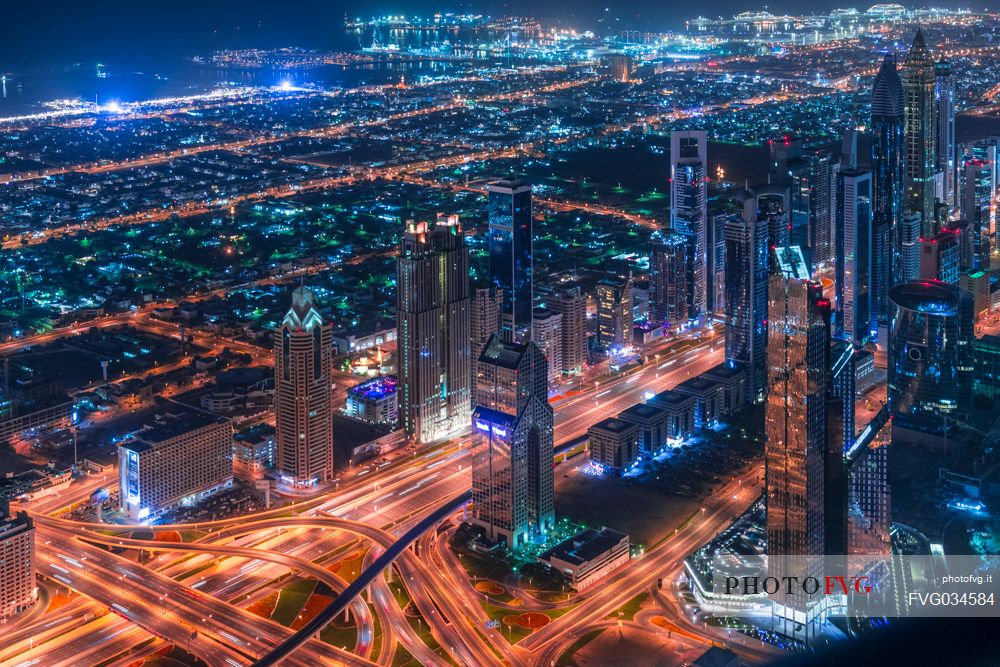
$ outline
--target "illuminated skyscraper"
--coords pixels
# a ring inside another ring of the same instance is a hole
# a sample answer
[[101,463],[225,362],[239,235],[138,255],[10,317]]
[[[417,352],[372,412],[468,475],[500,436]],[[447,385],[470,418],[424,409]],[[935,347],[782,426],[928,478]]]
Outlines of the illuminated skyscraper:
[[[916,280],[919,276],[920,270],[920,244],[922,224],[920,215],[916,213],[907,213],[902,219],[900,224],[899,239],[900,243],[899,274],[902,281]],[[892,311],[890,301],[890,317]]]
[[732,216],[726,227],[725,278],[725,310],[726,314],[725,339],[726,358],[728,362],[744,370],[747,375],[747,401],[758,402],[764,399],[766,382],[767,308],[769,262],[768,221],[758,213],[756,195],[751,191],[745,190],[736,196],[743,207],[742,215]]
[[33,607],[36,601],[37,584],[35,574],[35,530],[32,519],[24,512],[20,512],[13,516],[5,516],[5,507],[0,506],[0,618],[5,623],[8,618]]
[[472,370],[471,343],[471,305],[469,293],[469,256],[458,216],[440,216],[432,230],[427,223],[408,221],[397,262],[397,343],[399,351],[399,416],[406,435],[420,442],[430,442],[466,427],[470,419]]
[[872,117],[872,265],[872,311],[881,326],[887,325],[889,315],[888,292],[892,285],[902,281],[902,227],[905,165],[903,158],[904,99],[902,86],[893,57],[886,55],[874,83],[871,97]]
[[545,299],[548,309],[561,315],[561,352],[562,370],[566,373],[576,374],[581,372],[588,359],[587,332],[585,323],[586,317],[586,300],[577,287],[570,289],[559,289]]
[[[840,468],[830,466],[842,460],[842,420],[834,398],[830,364],[831,303],[822,297],[821,283],[812,280],[799,247],[784,247],[773,250],[773,267],[768,289],[767,400],[765,408],[765,486],[767,551],[770,556],[821,556],[830,548],[841,550],[842,530],[836,525],[837,539],[828,544],[828,523],[843,515],[843,475]],[[818,617],[816,604],[797,595],[773,607],[774,620],[783,634],[809,637],[815,634],[814,622]],[[768,576],[779,577],[791,574],[781,558],[769,562]],[[815,566],[807,566],[806,576],[815,576]]]
[[996,229],[995,211],[993,199],[993,187],[995,163],[985,160],[971,159],[966,161],[964,168],[964,190],[962,200],[962,219],[970,226],[972,251],[972,264],[962,268],[974,268],[989,271],[993,242],[993,235]]
[[673,231],[683,235],[688,241],[687,261],[688,265],[687,288],[689,292],[688,307],[688,317],[692,319],[703,317],[707,313],[708,265],[708,244],[707,169],[707,132],[692,130],[673,130],[671,134],[671,149],[670,226]]
[[630,346],[632,342],[634,324],[631,292],[632,286],[630,277],[626,279],[609,279],[600,281],[597,286],[597,340],[600,347],[608,351],[614,351]]
[[522,546],[535,536],[551,529],[554,523],[553,476],[553,412],[547,401],[548,365],[543,353],[533,341],[524,344],[503,340],[500,335],[494,335],[480,356],[479,364],[493,367],[476,389],[477,404],[472,417],[473,426],[472,461],[473,523],[486,529],[488,538],[493,541],[502,540],[512,547]]
[[893,311],[887,361],[888,367],[888,402],[892,412],[893,441],[910,441],[929,446],[940,446],[956,419],[961,419],[971,411],[974,373],[974,307],[972,295],[956,286],[934,281],[914,281],[895,286],[890,293]]
[[811,279],[800,250],[796,246],[774,250],[774,267],[768,290],[768,391],[765,415],[766,442],[765,446],[768,553],[778,555],[822,555],[825,548],[824,511],[824,464],[827,453],[827,407],[830,384],[829,364],[831,303],[823,298],[821,285]]
[[312,485],[332,480],[334,473],[332,430],[332,330],[323,320],[313,301],[313,294],[301,285],[292,292],[292,305],[275,334],[275,398],[276,440],[279,471],[288,482],[295,485]]
[[757,185],[752,188],[757,197],[757,203],[758,213],[766,219],[768,224],[768,237],[771,247],[781,247],[789,245],[791,234],[790,224],[789,187],[781,185]]
[[806,174],[808,193],[808,240],[813,254],[812,259],[814,264],[826,263],[833,259],[834,243],[834,219],[835,207],[833,203],[833,172],[832,155],[826,150],[817,149],[806,153],[805,157],[808,167]]
[[500,331],[500,322],[502,307],[502,295],[492,287],[474,289],[471,305],[472,309],[471,340],[472,382],[473,393],[478,383],[490,369],[479,365],[478,360],[479,355],[494,334]]
[[548,380],[550,385],[555,385],[561,377],[562,365],[562,315],[549,309],[537,308],[533,310],[532,339],[542,351],[548,361]]
[[655,237],[651,247],[650,262],[650,321],[657,326],[665,325],[668,330],[675,331],[687,324],[687,260],[686,256],[688,245],[684,237],[676,234],[669,234],[664,237]]
[[920,279],[935,280],[951,284],[958,284],[960,269],[960,255],[959,234],[957,230],[945,228],[935,236],[921,241],[922,251],[920,258]]
[[531,186],[516,179],[495,181],[487,186],[488,202],[489,271],[491,284],[502,296],[501,331],[507,339],[523,342],[530,339],[533,302],[533,266],[532,251],[533,231]]
[[872,180],[870,171],[845,170],[838,173],[837,226],[840,231],[840,244],[836,261],[837,323],[835,329],[849,341],[860,344],[871,338],[872,321],[870,301],[871,271],[871,198]]
[[955,83],[950,63],[941,58],[935,65],[935,114],[937,126],[936,149],[936,168],[943,178],[938,198],[952,208],[957,205],[957,186],[955,116]]
[[934,222],[935,184],[937,168],[937,125],[935,119],[935,76],[934,63],[927,48],[922,30],[918,29],[910,50],[906,56],[902,79],[904,95],[904,156],[906,171],[906,185],[905,208],[921,215],[922,225],[921,235],[928,238],[935,233]]

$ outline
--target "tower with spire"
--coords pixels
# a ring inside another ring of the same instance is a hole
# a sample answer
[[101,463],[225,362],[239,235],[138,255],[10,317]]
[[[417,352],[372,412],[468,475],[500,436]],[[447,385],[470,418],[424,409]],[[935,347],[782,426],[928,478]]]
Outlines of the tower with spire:
[[905,208],[921,216],[923,237],[933,236],[936,231],[934,223],[937,131],[934,100],[935,88],[935,68],[922,29],[918,29],[905,60],[902,79],[904,99],[904,159],[906,170]]
[[901,281],[902,223],[904,204],[904,177],[905,169],[903,157],[904,99],[902,84],[893,55],[887,54],[874,81],[871,96],[872,156],[872,313],[879,326],[887,325],[889,316],[888,293],[891,286]]
[[334,475],[332,428],[332,329],[323,319],[315,305],[312,292],[301,284],[292,292],[292,303],[275,334],[275,414],[277,466],[284,482],[299,487],[309,487],[331,481]]

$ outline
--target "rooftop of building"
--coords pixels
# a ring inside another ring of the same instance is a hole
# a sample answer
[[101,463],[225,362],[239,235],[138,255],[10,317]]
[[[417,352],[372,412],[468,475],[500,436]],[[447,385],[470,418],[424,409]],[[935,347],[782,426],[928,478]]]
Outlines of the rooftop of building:
[[745,374],[743,370],[733,365],[728,364],[724,362],[710,369],[699,376],[722,381],[732,381],[742,378]]
[[30,516],[23,511],[12,515],[7,514],[8,509],[0,507],[0,537],[0,541],[33,527],[33,522]]
[[890,301],[900,307],[909,310],[941,316],[953,316],[957,314],[960,301],[967,292],[954,285],[934,280],[920,280],[900,284],[891,288],[889,293]]
[[397,378],[393,375],[386,375],[373,378],[363,382],[353,387],[349,390],[352,395],[368,399],[377,400],[385,398],[394,394],[397,392]]
[[507,190],[514,191],[520,191],[526,189],[530,190],[532,186],[519,178],[513,177],[515,178],[502,179],[492,182],[487,185],[487,190],[502,192]]
[[592,425],[590,429],[596,429],[619,434],[631,428],[634,428],[634,424],[632,424],[617,418],[611,417],[598,422]]
[[718,381],[713,378],[705,377],[704,374],[689,379],[678,385],[674,391],[680,393],[696,394],[700,395],[716,389],[718,385]]
[[255,442],[275,436],[276,431],[275,427],[269,424],[263,422],[242,430],[233,435],[235,440],[246,442]]
[[618,414],[619,418],[624,420],[635,419],[645,420],[660,416],[664,413],[664,409],[647,403],[637,403]]
[[479,361],[492,364],[503,368],[516,369],[520,363],[522,357],[527,349],[527,345],[505,340],[498,334],[493,334],[480,355]]
[[208,412],[186,408],[176,405],[179,409],[162,417],[158,417],[154,423],[145,426],[139,431],[133,434],[132,438],[121,443],[121,447],[138,452],[142,452],[153,448],[157,445],[187,433],[215,424],[227,424],[227,419]]
[[675,390],[666,390],[656,395],[647,402],[659,406],[676,406],[684,403],[693,401],[693,397],[689,394],[682,393]]
[[607,528],[603,528],[599,531],[594,529],[588,529],[560,543],[542,554],[539,558],[548,561],[554,557],[575,565],[581,565],[597,557],[611,549],[627,538],[626,534]]
[[733,667],[739,664],[738,656],[730,650],[715,646],[713,646],[691,663],[693,667]]

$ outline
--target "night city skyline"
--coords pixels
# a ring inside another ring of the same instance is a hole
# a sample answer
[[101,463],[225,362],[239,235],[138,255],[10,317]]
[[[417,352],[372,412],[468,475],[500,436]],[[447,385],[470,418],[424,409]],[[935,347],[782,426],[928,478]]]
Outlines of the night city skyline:
[[485,1],[128,3],[21,4],[5,12],[0,71],[0,667],[283,666],[496,667],[996,664],[1000,545],[1000,7],[714,2],[705,4]]

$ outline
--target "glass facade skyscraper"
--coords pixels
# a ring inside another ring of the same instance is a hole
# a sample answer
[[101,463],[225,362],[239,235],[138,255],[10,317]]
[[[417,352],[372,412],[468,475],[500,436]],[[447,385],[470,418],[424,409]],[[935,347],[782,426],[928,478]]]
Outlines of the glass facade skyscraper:
[[703,317],[707,311],[708,268],[707,145],[707,132],[694,130],[686,131],[676,130],[671,132],[670,213],[670,226],[673,231],[683,235],[688,240],[687,261],[688,317],[692,319]]
[[937,198],[946,203],[948,207],[955,207],[957,203],[957,170],[956,166],[957,152],[955,126],[955,83],[950,63],[942,59],[935,64],[935,87],[936,147],[936,166],[943,179],[942,185]]
[[767,218],[759,214],[756,195],[751,190],[745,190],[736,196],[743,208],[742,215],[733,216],[726,225],[725,278],[725,345],[727,362],[744,370],[747,374],[747,400],[754,403],[763,400],[765,389],[767,329],[768,324],[767,305],[769,247]]
[[551,529],[554,525],[553,456],[553,411],[547,400],[548,364],[542,351],[532,341],[525,344],[505,340],[499,335],[494,335],[480,356],[479,365],[491,368],[478,383],[476,394],[477,406],[472,415],[472,481],[473,523],[482,527],[491,541],[504,541],[510,547],[522,546],[534,537]]
[[872,269],[871,246],[871,198],[872,182],[871,173],[866,171],[846,170],[838,173],[838,196],[837,214],[840,242],[836,261],[837,323],[835,329],[848,340],[860,344],[870,339],[872,327],[870,292]]
[[469,254],[458,216],[440,216],[433,227],[423,222],[409,222],[404,233],[397,265],[397,343],[399,350],[399,419],[408,437],[421,442],[430,442],[467,426],[471,412],[472,352],[471,304],[469,284]]
[[906,185],[905,208],[921,215],[922,225],[921,236],[930,237],[936,232],[934,210],[936,189],[937,129],[935,118],[935,76],[934,63],[927,48],[922,30],[918,30],[905,60],[902,79],[904,98],[904,158],[906,170]]
[[516,179],[495,181],[487,186],[488,198],[488,224],[489,270],[491,284],[502,296],[501,331],[507,339],[523,342],[530,340],[533,302],[533,272],[532,249],[533,231],[531,186]]
[[872,311],[880,325],[887,325],[889,316],[888,292],[892,285],[902,281],[902,229],[904,186],[903,140],[904,114],[904,100],[902,86],[893,57],[886,55],[874,83],[871,97],[872,153]]
[[664,238],[654,238],[651,248],[650,259],[650,322],[655,325],[663,325],[667,330],[674,331],[687,324],[688,316],[686,257],[688,245],[684,237],[677,234],[669,234]]
[[[842,475],[827,463],[841,454],[841,437],[829,437],[831,423],[840,424],[840,411],[832,405],[830,363],[831,302],[823,297],[820,283],[812,280],[799,247],[781,247],[773,250],[773,266],[768,288],[767,398],[765,408],[765,486],[767,553],[771,556],[819,556],[827,553],[827,525],[843,513],[835,509],[833,483],[839,492]],[[792,596],[787,602],[773,607],[773,619],[783,634],[804,633],[805,638],[815,634],[816,605],[802,596]],[[768,575],[780,578],[787,573],[782,558],[776,558],[769,564]],[[815,576],[811,566],[806,573]]]
[[894,434],[914,432],[935,438],[943,437],[949,428],[948,421],[963,417],[971,410],[974,378],[974,320],[972,295],[954,285],[929,280],[908,282],[896,286],[889,292],[893,311],[888,352],[888,400],[892,413]]

